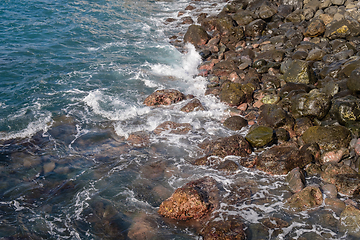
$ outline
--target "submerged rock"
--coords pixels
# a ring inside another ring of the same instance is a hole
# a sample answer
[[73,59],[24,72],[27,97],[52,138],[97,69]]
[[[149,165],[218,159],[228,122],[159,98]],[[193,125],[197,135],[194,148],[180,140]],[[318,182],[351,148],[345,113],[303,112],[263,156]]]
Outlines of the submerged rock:
[[147,97],[144,101],[144,104],[148,106],[168,105],[175,103],[176,103],[185,99],[185,95],[179,91],[178,90],[170,89],[166,89],[164,90],[158,90],[153,93]]
[[340,231],[346,232],[355,237],[360,238],[360,233],[359,228],[360,230],[360,210],[349,204],[341,214],[340,217],[340,223],[339,227]]
[[190,182],[175,191],[170,198],[161,203],[158,212],[161,215],[168,218],[179,220],[199,220],[207,214],[214,210],[218,205],[217,199],[218,189],[216,185],[216,181],[210,177],[205,177],[198,180]]
[[154,129],[154,133],[159,135],[160,134],[164,132],[167,132],[171,134],[187,134],[190,130],[191,132],[192,128],[191,124],[187,123],[178,123],[170,121],[166,121]]

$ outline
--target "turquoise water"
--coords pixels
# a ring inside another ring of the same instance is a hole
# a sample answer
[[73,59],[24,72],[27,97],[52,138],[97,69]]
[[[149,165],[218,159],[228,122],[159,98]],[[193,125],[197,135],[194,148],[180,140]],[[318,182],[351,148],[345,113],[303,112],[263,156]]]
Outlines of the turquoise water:
[[[221,122],[230,115],[225,111],[227,107],[212,96],[205,96],[206,78],[196,77],[200,57],[191,45],[179,50],[168,42],[171,35],[178,35],[180,40],[188,25],[178,24],[183,16],[191,16],[195,22],[199,12],[219,12],[225,3],[216,1],[140,1],[110,0],[88,1],[46,0],[42,1],[4,0],[0,2],[0,176],[0,239],[200,239],[192,227],[168,221],[157,214],[158,206],[178,188],[190,181],[206,176],[214,177],[221,185],[220,197],[223,201],[217,213],[225,219],[230,215],[239,215],[252,232],[253,239],[281,239],[307,237],[311,240],[321,236],[327,239],[347,238],[347,234],[339,233],[337,228],[320,222],[323,213],[336,217],[335,213],[326,210],[290,215],[284,211],[282,201],[290,195],[282,176],[271,177],[255,170],[242,168],[232,175],[216,170],[192,165],[188,162],[202,155],[197,143],[220,136],[228,136],[235,133],[223,128]],[[175,88],[187,94],[194,94],[202,103],[207,110],[185,114],[179,110],[187,102],[165,107],[151,108],[144,105],[143,101],[154,89]],[[152,131],[165,120],[191,124],[192,130],[183,136],[166,132],[156,136]],[[261,220],[273,216],[281,218],[291,223],[280,233],[265,229],[261,224]],[[150,138],[148,144],[141,147],[129,145],[126,140],[133,132],[146,132]],[[236,192],[251,188],[251,198],[240,203]],[[192,12],[188,11],[182,16],[177,15],[190,3],[198,8]],[[166,24],[166,18],[173,18],[179,20]]]

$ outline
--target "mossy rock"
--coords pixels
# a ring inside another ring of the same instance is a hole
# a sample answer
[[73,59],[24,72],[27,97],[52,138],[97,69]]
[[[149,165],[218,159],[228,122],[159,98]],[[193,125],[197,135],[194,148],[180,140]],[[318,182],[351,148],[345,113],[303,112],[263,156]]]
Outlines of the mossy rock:
[[274,133],[272,128],[264,126],[258,126],[249,132],[245,138],[253,147],[262,147],[271,144],[274,140]]
[[314,73],[309,64],[307,61],[299,60],[294,60],[289,66],[287,70],[284,74],[284,80],[287,82],[299,83],[308,84],[313,84],[316,82],[316,78]]

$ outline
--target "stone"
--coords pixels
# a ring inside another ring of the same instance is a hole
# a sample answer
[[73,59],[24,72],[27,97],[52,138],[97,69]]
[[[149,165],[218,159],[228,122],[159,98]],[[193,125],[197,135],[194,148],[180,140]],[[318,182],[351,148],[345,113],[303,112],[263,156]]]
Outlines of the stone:
[[308,26],[304,34],[304,36],[309,37],[316,37],[322,35],[325,31],[326,30],[324,22],[320,19],[316,19],[316,18],[312,20]]
[[360,90],[360,83],[359,79],[360,75],[360,68],[357,68],[351,72],[350,76],[346,84],[349,90],[355,92],[359,92]]
[[322,188],[323,192],[327,198],[333,198],[333,199],[337,198],[337,189],[335,185],[331,184],[325,184]]
[[308,152],[305,151],[304,153],[300,152],[296,147],[278,145],[280,146],[274,146],[256,157],[256,166],[259,170],[275,175],[284,175],[286,174],[296,167],[303,168],[313,160],[313,156]]
[[201,229],[200,234],[203,238],[205,240],[243,240],[247,239],[247,235],[245,231],[246,227],[242,220],[238,217],[229,216],[226,220],[218,220],[219,218],[218,216],[217,220],[213,220],[208,223]]
[[321,61],[324,56],[325,56],[325,52],[321,49],[317,48],[315,48],[311,50],[308,54],[306,58],[306,61]]
[[277,128],[281,127],[288,128],[292,128],[294,124],[294,119],[284,110],[279,106],[275,104],[265,104],[260,107],[260,113],[258,119],[258,124],[261,125],[273,128]]
[[212,141],[199,144],[200,148],[204,149],[206,155],[211,156],[209,155],[216,156],[223,158],[230,155],[245,157],[246,157],[253,152],[252,151],[250,144],[245,140],[245,138],[240,135],[233,135],[233,136],[221,138]]
[[330,126],[326,127],[322,126],[314,126],[307,129],[302,136],[302,140],[306,143],[317,143],[320,147],[322,149],[326,151],[330,151],[342,148],[347,148],[351,140],[351,132],[346,127],[340,126]]
[[211,212],[218,207],[218,202],[217,197],[218,193],[217,182],[213,178],[209,177],[205,177],[188,183],[184,186],[180,188],[176,189],[172,196],[163,202],[161,204],[159,208],[158,213],[164,217],[177,220],[198,220],[202,218]]
[[192,128],[191,124],[187,123],[178,123],[171,121],[166,121],[158,126],[154,129],[154,133],[158,135],[164,132],[172,134],[187,134],[190,130],[191,132]]
[[248,124],[247,120],[243,118],[240,116],[232,116],[228,118],[223,123],[225,127],[229,129],[234,131],[241,130],[242,128],[247,126]]
[[150,145],[150,137],[149,133],[142,131],[137,132],[131,133],[127,139],[129,145],[137,147],[144,147]]
[[202,26],[196,25],[190,25],[184,37],[184,42],[186,43],[190,43],[197,47],[200,46],[205,45],[208,41],[210,38],[210,37]]
[[305,177],[303,171],[298,167],[297,167],[290,171],[286,177],[286,181],[288,182],[288,186],[291,192],[294,193],[300,192],[304,187],[305,189]]
[[157,229],[157,225],[155,221],[149,217],[144,213],[141,213],[141,214],[133,219],[133,223],[129,228],[127,236],[132,240],[142,240],[151,239],[155,237],[156,237]]
[[167,89],[163,90],[158,90],[153,93],[147,97],[144,101],[144,104],[148,106],[168,105],[176,103],[185,99],[185,95],[179,91],[178,90],[170,89]]
[[219,96],[221,101],[228,103],[231,106],[238,106],[243,103],[248,101],[252,96],[252,94],[255,89],[255,88],[252,84],[248,84],[244,85],[239,83],[227,82],[223,84],[223,85]]
[[307,117],[302,117],[300,118],[296,118],[295,121],[294,130],[296,135],[298,136],[302,136],[305,131],[309,128],[313,126],[313,124],[311,120]]
[[264,30],[266,26],[266,22],[265,21],[261,19],[258,19],[253,21],[247,25],[246,24],[245,31],[245,35],[253,38],[256,37],[261,36],[263,31]]
[[319,188],[315,186],[308,186],[296,194],[295,194],[285,201],[285,206],[289,207],[289,210],[298,212],[299,211],[303,211],[318,207],[323,204],[323,197],[321,192]]
[[315,89],[307,93],[302,93],[298,94],[291,98],[291,112],[295,118],[303,117],[307,117],[320,119],[324,118],[329,111],[331,106],[331,98],[327,94],[323,93],[316,89]]
[[250,23],[254,20],[254,13],[248,10],[246,10],[240,9],[242,10],[238,10],[236,14],[233,17],[233,18],[239,26],[245,26]]
[[339,199],[335,198],[325,198],[325,200],[324,202],[326,206],[326,208],[328,208],[335,212],[338,215],[340,215],[343,210],[344,210],[346,206],[344,202]]
[[216,169],[224,172],[231,173],[237,171],[239,168],[238,164],[235,162],[231,160],[223,160],[225,161],[221,161],[216,167]]
[[276,8],[271,6],[267,4],[262,4],[260,7],[259,12],[258,10],[258,15],[260,18],[265,20],[270,18],[276,14],[277,12]]
[[193,99],[183,107],[180,110],[184,112],[200,111],[204,111],[205,109],[201,103],[197,98],[195,98]]
[[360,210],[351,205],[347,205],[344,211],[341,213],[340,218],[340,223],[339,227],[340,231],[345,232],[346,232],[350,235],[355,237],[360,238],[360,230],[359,232],[360,226]]
[[336,163],[340,162],[343,156],[347,154],[348,154],[348,149],[344,148],[342,148],[335,150],[326,152],[322,154],[321,158],[321,162],[322,164],[329,163]]
[[257,126],[249,131],[245,138],[251,145],[253,147],[263,147],[271,144],[274,140],[274,133],[272,128],[264,126]]
[[307,61],[299,60],[294,60],[289,66],[287,70],[284,74],[284,80],[287,82],[299,83],[308,84],[313,84],[317,81],[316,80],[314,73],[309,64]]
[[354,37],[359,36],[360,32],[360,25],[358,21],[354,19],[350,18],[346,18],[338,21],[334,21],[328,25],[326,27],[325,34],[324,32],[324,37],[326,37],[330,39],[344,38],[349,37]]
[[339,192],[340,193],[345,195],[351,197],[359,196],[360,190],[360,176],[357,172],[353,174],[338,174],[334,176],[333,175],[333,180]]
[[360,99],[352,95],[349,95],[344,97],[340,98],[333,99],[332,104],[330,111],[332,115],[340,124],[344,125],[349,122],[359,121],[360,119]]

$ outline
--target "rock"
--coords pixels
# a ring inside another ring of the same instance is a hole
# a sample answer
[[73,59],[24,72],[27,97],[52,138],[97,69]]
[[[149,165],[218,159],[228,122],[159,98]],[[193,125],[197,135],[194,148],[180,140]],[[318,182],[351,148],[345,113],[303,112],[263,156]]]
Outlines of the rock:
[[138,131],[140,132],[131,133],[127,139],[127,140],[130,146],[131,145],[137,147],[144,147],[149,145],[150,143],[150,137],[148,133],[143,131]]
[[291,98],[291,112],[295,118],[302,117],[307,117],[320,119],[324,118],[329,111],[331,106],[331,97],[324,93],[319,92],[316,88],[308,93],[302,93],[298,94]]
[[351,132],[346,128],[342,126],[330,126],[326,127],[320,126],[314,126],[307,129],[303,134],[302,138],[305,143],[317,143],[320,147],[322,149],[326,151],[330,151],[342,148],[347,148],[351,140]]
[[348,154],[348,149],[344,148],[339,149],[323,153],[321,157],[321,162],[322,164],[329,163],[336,163],[340,162],[343,156],[347,154],[346,153]]
[[166,121],[158,126],[154,129],[154,133],[158,135],[162,133],[162,132],[166,132],[172,134],[187,134],[192,128],[191,124],[187,123],[178,123],[170,121]]
[[247,120],[239,116],[232,116],[228,118],[223,122],[224,126],[229,129],[234,131],[241,130],[242,128],[247,126],[248,124]]
[[352,95],[350,95],[340,98],[333,99],[332,104],[330,111],[332,115],[340,124],[344,125],[347,123],[360,120],[360,99]]
[[201,229],[200,234],[203,238],[205,240],[243,240],[247,239],[247,236],[245,231],[246,227],[242,220],[237,217],[230,216],[225,220],[213,220],[208,223]]
[[261,125],[273,128],[277,128],[281,127],[290,128],[294,125],[294,119],[284,110],[279,106],[275,104],[265,104],[260,107],[260,113],[258,119],[258,124]]
[[289,66],[287,70],[284,74],[284,79],[286,82],[290,82],[308,84],[313,84],[317,81],[316,80],[314,73],[309,64],[307,61],[299,60],[294,60]]
[[298,136],[302,136],[305,131],[309,128],[313,126],[313,124],[311,120],[307,117],[302,117],[300,118],[296,118],[295,121],[294,130],[296,135]]
[[340,215],[343,210],[344,210],[346,206],[344,202],[339,199],[335,198],[325,198],[325,200],[324,202],[326,206],[326,208],[330,208],[333,211],[338,215]]
[[340,223],[339,230],[343,232],[347,232],[348,234],[358,238],[360,238],[360,230],[359,232],[360,226],[360,210],[354,207],[355,206],[348,205],[342,213],[341,212],[340,219]]
[[175,191],[170,198],[161,203],[158,212],[161,215],[165,217],[177,220],[188,220],[192,219],[197,221],[218,207],[217,196],[218,192],[217,183],[213,178],[209,177],[205,177],[194,181],[190,182]]
[[359,92],[360,90],[360,83],[359,79],[360,75],[360,68],[358,68],[352,71],[350,76],[346,84],[349,90],[355,92]]
[[204,111],[205,109],[201,103],[198,99],[195,98],[193,99],[183,107],[182,106],[181,111],[185,112],[200,111]]
[[233,136],[221,138],[217,140],[204,143],[200,144],[199,147],[203,149],[204,149],[206,155],[210,155],[217,156],[223,158],[230,155],[245,157],[246,157],[252,152],[250,144],[245,140],[245,138],[240,135],[233,135]]
[[156,222],[144,213],[141,213],[141,214],[133,219],[133,223],[130,227],[127,236],[132,240],[143,240],[152,239],[157,236],[156,235],[157,231],[157,226]]
[[179,91],[178,90],[170,89],[166,89],[164,90],[158,90],[153,93],[147,97],[144,101],[144,104],[148,106],[168,105],[175,103],[176,103],[185,99],[185,95]]
[[282,128],[277,128],[279,129],[275,129],[275,135],[277,142],[285,142],[290,140],[290,135],[288,131],[286,129]]
[[246,136],[246,140],[254,147],[263,147],[271,144],[274,140],[274,133],[272,128],[264,126],[257,126],[249,131],[249,132]]
[[254,89],[250,89],[249,93],[246,92],[247,89],[242,84],[230,82],[226,82],[222,87],[220,94],[220,100],[227,103],[231,106],[238,106],[248,100],[252,95],[252,91],[254,91]]
[[313,160],[313,156],[308,152],[305,151],[304,153],[300,152],[296,147],[278,145],[280,146],[275,146],[263,152],[263,153],[256,157],[256,166],[259,170],[275,175],[282,175],[286,174],[296,167],[303,168]]
[[325,31],[325,26],[324,22],[320,19],[313,19],[308,26],[304,34],[307,37],[316,37],[322,35]]
[[325,53],[322,49],[316,48],[314,49],[312,49],[308,54],[306,58],[306,61],[318,61],[322,60],[325,55]]
[[225,160],[223,161],[219,164],[216,166],[217,171],[218,170],[223,171],[229,173],[233,172],[238,170],[239,168],[238,164],[231,160]]
[[186,43],[188,42],[198,47],[199,46],[205,45],[210,38],[206,31],[205,32],[204,28],[198,25],[190,25],[184,37],[184,42]]
[[319,188],[315,186],[308,186],[299,192],[290,197],[290,198],[286,200],[285,205],[286,206],[290,208],[290,210],[295,211],[303,211],[320,206],[323,202],[323,199],[322,194]]
[[294,193],[300,192],[305,186],[305,177],[303,171],[298,167],[297,167],[290,171],[286,177],[286,181],[288,182],[288,186],[291,192]]
[[360,176],[357,172],[353,174],[338,174],[334,176],[333,175],[333,180],[339,192],[340,193],[350,197],[357,196],[359,196],[360,190]]
[[260,7],[259,12],[258,10],[258,15],[260,18],[265,20],[270,18],[276,14],[277,12],[276,8],[267,4],[262,4]]
[[357,155],[360,155],[360,138],[358,138],[355,144],[354,149]]
[[287,97],[292,92],[298,91],[306,93],[308,93],[311,89],[312,88],[305,84],[301,84],[289,82],[290,83],[286,83],[281,89],[279,95],[282,97]]
[[254,13],[248,10],[243,10],[241,9],[237,11],[237,12],[233,17],[233,18],[237,23],[240,26],[244,26],[250,23],[254,20]]
[[322,186],[323,193],[325,194],[327,198],[335,198],[333,199],[337,198],[337,189],[335,185],[331,184],[324,184],[326,185]]
[[266,22],[265,21],[261,19],[258,19],[253,21],[247,25],[246,24],[245,31],[245,35],[251,37],[256,37],[261,36],[262,33],[266,26]]
[[359,35],[360,33],[360,25],[358,21],[354,19],[350,18],[346,18],[338,21],[334,21],[328,25],[326,26],[326,30],[324,36],[330,39],[344,38],[349,37],[354,37]]

